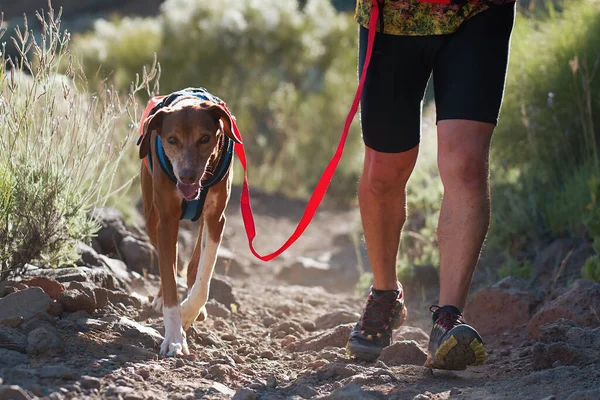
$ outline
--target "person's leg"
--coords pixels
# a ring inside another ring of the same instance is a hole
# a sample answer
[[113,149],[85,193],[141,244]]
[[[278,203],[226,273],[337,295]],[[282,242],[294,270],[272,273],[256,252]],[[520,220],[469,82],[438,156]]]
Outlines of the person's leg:
[[380,290],[396,290],[400,288],[396,273],[396,262],[400,240],[401,231],[406,218],[406,184],[416,162],[418,151],[418,146],[405,152],[396,154],[379,152],[366,147],[365,152],[364,166],[358,189],[359,204],[364,234],[370,263],[373,274],[373,288]]
[[[406,218],[406,204],[405,191],[407,182],[416,162],[420,138],[421,104],[436,52],[444,39],[437,37],[407,37],[377,34],[372,58],[361,101],[361,123],[365,148],[364,167],[358,189],[359,203],[367,250],[373,274],[373,284],[367,304],[360,319],[351,332],[346,350],[350,356],[364,360],[376,359],[384,347],[390,345],[392,329],[399,327],[406,317],[402,287],[396,277],[396,261],[402,228]],[[361,28],[359,65],[363,66],[368,30]]]
[[438,165],[444,191],[438,226],[438,239],[440,255],[440,288],[439,305],[452,305],[462,310],[465,304],[474,270],[487,232],[490,216],[489,163],[489,148],[494,125],[490,123],[465,120],[443,120],[438,123]]
[[447,42],[437,55],[434,68],[434,85],[438,117],[438,164],[444,188],[444,194],[438,227],[438,237],[440,253],[440,306],[432,306],[433,329],[431,333],[426,366],[445,369],[463,369],[470,365],[482,364],[487,358],[481,337],[474,328],[467,325],[462,315],[472,278],[488,228],[490,213],[489,172],[489,150],[492,133],[497,120],[501,104],[507,65],[510,39],[514,18],[514,4],[484,11],[465,22],[458,32],[450,36]]

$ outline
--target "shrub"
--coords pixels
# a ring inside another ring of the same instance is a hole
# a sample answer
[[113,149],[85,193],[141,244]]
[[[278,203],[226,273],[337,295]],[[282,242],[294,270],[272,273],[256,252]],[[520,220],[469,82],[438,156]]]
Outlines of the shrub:
[[494,138],[493,155],[494,208],[491,238],[496,246],[513,246],[516,240],[521,244],[545,234],[581,234],[586,230],[582,222],[590,218],[590,203],[594,195],[592,185],[600,176],[598,156],[600,133],[597,129],[600,104],[600,80],[594,79],[600,59],[600,3],[596,0],[582,0],[568,5],[561,14],[552,14],[541,21],[525,18],[517,18],[513,39],[510,64],[501,119]]
[[22,30],[17,27],[13,41],[19,56],[8,57],[4,47],[0,62],[0,280],[23,271],[27,263],[34,262],[53,267],[72,263],[75,259],[74,245],[77,241],[89,239],[96,227],[87,215],[92,207],[103,204],[119,182],[118,168],[133,125],[129,123],[136,113],[134,94],[149,85],[148,76],[123,101],[117,92],[106,88],[93,95],[86,91],[87,83],[69,49],[70,34],[60,29],[60,17],[51,8],[47,15],[37,14],[42,27],[38,38],[28,31],[27,19]]

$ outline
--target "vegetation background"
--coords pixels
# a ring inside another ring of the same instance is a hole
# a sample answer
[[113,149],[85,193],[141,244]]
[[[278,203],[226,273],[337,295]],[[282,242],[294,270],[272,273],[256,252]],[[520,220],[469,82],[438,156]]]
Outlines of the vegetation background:
[[[65,6],[60,29],[57,15],[36,22],[35,11],[47,7],[45,1],[23,0],[19,2],[0,0],[0,11],[4,12],[0,83],[0,267],[3,277],[33,261],[54,267],[71,263],[74,242],[91,236],[95,230],[88,218],[90,209],[107,201],[127,213],[140,199],[135,182],[139,165],[133,141],[141,107],[152,93],[166,93],[188,86],[204,86],[224,99],[236,115],[246,142],[253,186],[294,197],[307,198],[333,152],[356,87],[357,27],[352,18],[354,0],[222,0],[214,3],[200,0],[131,1],[71,0],[53,1],[54,8]],[[600,179],[599,142],[600,79],[596,76],[600,61],[600,2],[596,0],[520,0],[502,115],[494,138],[492,159],[493,217],[484,257],[499,259],[492,274],[532,277],[531,261],[538,249],[555,237],[576,237],[594,243],[600,252]],[[409,184],[409,215],[398,267],[408,280],[417,265],[438,264],[435,230],[442,191],[435,160],[434,110],[429,92],[425,106],[423,145],[416,171]],[[362,160],[362,147],[359,126],[355,124],[342,162],[328,192],[327,203],[353,207]],[[589,258],[581,274],[599,281],[600,263],[598,255]],[[23,12],[28,14],[28,27],[23,23]]]

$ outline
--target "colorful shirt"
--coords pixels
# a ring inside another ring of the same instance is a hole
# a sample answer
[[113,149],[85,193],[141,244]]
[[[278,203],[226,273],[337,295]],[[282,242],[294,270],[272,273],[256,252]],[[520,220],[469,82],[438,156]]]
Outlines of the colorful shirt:
[[[481,0],[471,0],[467,4],[461,5],[423,3],[415,0],[385,0],[383,9],[384,33],[388,34],[414,36],[439,35],[454,33],[464,21],[489,7]],[[372,0],[357,0],[355,20],[361,25],[368,29]],[[378,21],[378,30],[381,28]]]

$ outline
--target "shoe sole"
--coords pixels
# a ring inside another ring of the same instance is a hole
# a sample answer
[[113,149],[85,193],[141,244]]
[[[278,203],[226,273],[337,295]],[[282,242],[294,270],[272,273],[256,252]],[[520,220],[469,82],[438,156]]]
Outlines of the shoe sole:
[[456,370],[463,370],[470,366],[475,366],[483,364],[487,359],[487,354],[483,345],[480,339],[473,336],[472,331],[459,332],[459,331],[444,341],[436,351],[434,357],[429,356],[425,364],[425,367],[437,369]]
[[[346,349],[346,355],[350,358],[361,361],[371,362],[377,360],[381,353],[383,349],[382,348],[365,346],[355,342],[353,343],[347,342]],[[399,315],[398,322],[394,323],[393,329],[397,329],[404,323],[407,317],[407,309],[404,305],[403,308]]]

